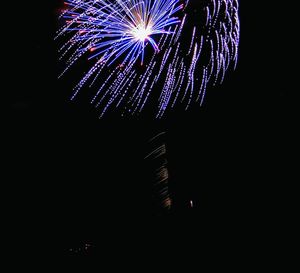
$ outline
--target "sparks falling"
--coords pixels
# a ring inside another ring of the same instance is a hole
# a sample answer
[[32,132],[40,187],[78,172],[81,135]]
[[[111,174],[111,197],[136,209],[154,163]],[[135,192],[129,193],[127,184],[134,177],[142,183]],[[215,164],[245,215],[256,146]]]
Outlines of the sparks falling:
[[[64,26],[58,31],[57,38],[65,41],[60,49],[61,59],[66,61],[66,66],[60,76],[64,75],[79,60],[86,56],[92,65],[75,87],[72,99],[76,98],[80,90],[86,85],[96,90],[91,100],[92,104],[101,109],[101,117],[110,109],[120,108],[123,113],[137,114],[143,110],[150,98],[157,98],[157,105],[156,118],[162,117],[168,108],[172,108],[179,103],[184,103],[186,110],[194,102],[202,104],[209,83],[215,84],[223,81],[226,71],[231,67],[235,67],[238,56],[239,33],[238,0],[204,0],[197,4],[199,12],[196,22],[192,21],[189,7],[194,0],[67,0],[65,9],[60,16]],[[160,95],[156,96],[159,89]]]

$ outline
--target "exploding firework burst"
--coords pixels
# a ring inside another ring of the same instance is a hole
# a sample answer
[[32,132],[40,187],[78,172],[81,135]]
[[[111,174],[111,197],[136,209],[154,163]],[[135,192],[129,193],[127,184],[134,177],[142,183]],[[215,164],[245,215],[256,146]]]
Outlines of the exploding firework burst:
[[157,106],[156,117],[162,117],[168,108],[172,108],[179,103],[183,103],[186,109],[193,103],[202,104],[209,82],[213,85],[223,81],[226,72],[231,66],[235,67],[238,55],[239,33],[238,0],[206,0],[194,2],[190,0],[66,0],[66,8],[60,16],[64,23],[63,27],[58,31],[57,38],[64,37],[65,41],[60,49],[61,59],[66,60],[66,66],[61,76],[80,59],[86,55],[92,64],[89,70],[75,87],[72,99],[74,99],[85,85],[94,86],[96,91],[91,100],[93,104],[101,109],[101,117],[111,108],[120,108],[123,113],[129,113],[133,114],[141,112],[150,98],[157,98]]

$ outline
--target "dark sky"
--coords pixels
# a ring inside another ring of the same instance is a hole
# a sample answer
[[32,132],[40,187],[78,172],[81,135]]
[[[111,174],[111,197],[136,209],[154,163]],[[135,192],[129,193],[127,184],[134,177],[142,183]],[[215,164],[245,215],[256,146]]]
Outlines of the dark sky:
[[[145,242],[156,236],[156,241],[159,245],[164,237],[175,244],[184,238],[194,242],[198,238],[209,241],[217,237],[226,240],[230,237],[236,242],[241,238],[246,245],[255,235],[255,227],[272,219],[282,206],[281,185],[286,179],[285,159],[288,153],[290,103],[286,86],[279,81],[281,73],[270,42],[276,36],[271,21],[264,16],[267,8],[255,6],[251,1],[240,1],[241,31],[240,58],[237,70],[229,74],[223,85],[209,90],[204,107],[191,109],[188,113],[177,112],[160,122],[153,122],[146,117],[136,120],[122,120],[115,117],[99,120],[96,111],[83,102],[71,103],[68,99],[72,86],[63,81],[58,81],[57,44],[52,40],[57,25],[56,16],[59,0],[47,4],[43,1],[29,2],[20,9],[21,30],[17,32],[18,38],[13,47],[18,64],[13,66],[14,76],[10,81],[9,92],[12,96],[6,116],[9,124],[8,136],[10,177],[6,178],[13,194],[11,201],[16,231],[21,240],[26,240],[25,249],[31,238],[39,237],[36,248],[49,248],[51,253],[63,252],[70,246],[87,242],[97,245],[109,237],[112,243],[105,243],[105,247],[115,247],[140,239]],[[162,128],[168,132],[167,143],[173,193],[177,205],[171,216],[164,218],[153,216],[146,168],[142,159],[145,148],[145,141]],[[188,208],[188,201],[193,199],[195,206],[193,210]],[[251,230],[249,237],[242,237]],[[175,227],[182,225],[182,230]]]

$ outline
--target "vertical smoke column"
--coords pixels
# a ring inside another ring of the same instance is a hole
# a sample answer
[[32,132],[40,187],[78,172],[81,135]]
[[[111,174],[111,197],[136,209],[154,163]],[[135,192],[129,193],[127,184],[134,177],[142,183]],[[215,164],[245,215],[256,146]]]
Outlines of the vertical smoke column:
[[167,156],[167,151],[165,137],[166,139],[166,132],[161,132],[154,137],[149,140],[147,147],[148,153],[145,159],[150,169],[151,176],[150,180],[153,181],[152,193],[154,205],[159,211],[161,207],[165,210],[170,210],[171,206],[172,206],[172,202],[169,189],[169,174]]

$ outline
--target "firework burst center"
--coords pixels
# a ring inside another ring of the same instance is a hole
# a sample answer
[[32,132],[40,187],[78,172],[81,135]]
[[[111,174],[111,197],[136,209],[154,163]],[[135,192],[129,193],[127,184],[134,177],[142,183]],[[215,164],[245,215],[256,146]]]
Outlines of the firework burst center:
[[135,38],[137,41],[146,42],[144,41],[148,40],[152,33],[152,28],[149,24],[148,26],[145,24],[140,24],[131,31],[131,33]]

